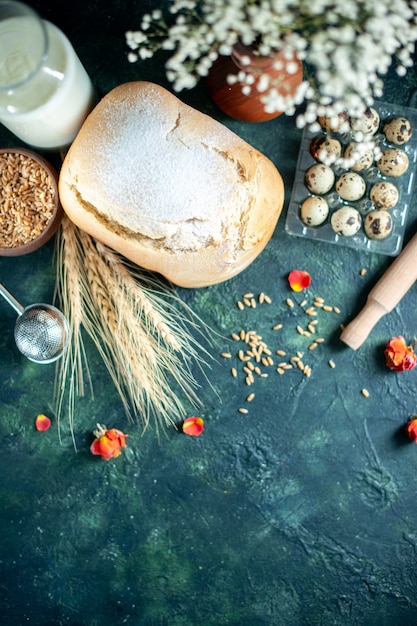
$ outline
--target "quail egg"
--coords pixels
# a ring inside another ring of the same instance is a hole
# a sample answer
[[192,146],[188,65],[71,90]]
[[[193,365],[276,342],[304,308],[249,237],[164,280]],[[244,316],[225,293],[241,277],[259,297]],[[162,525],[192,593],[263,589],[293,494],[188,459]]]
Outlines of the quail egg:
[[391,214],[387,211],[378,209],[369,212],[364,219],[364,228],[367,235],[370,239],[384,239],[392,232],[393,224]]
[[349,167],[354,171],[358,172],[369,169],[372,165],[374,160],[374,153],[372,149],[364,148],[364,144],[359,143],[355,142],[351,142],[346,148],[344,152],[344,158],[353,163]]
[[334,183],[335,177],[333,170],[325,164],[318,163],[309,167],[305,174],[305,183],[307,188],[313,193],[319,195],[327,193],[332,187]]
[[379,127],[380,121],[380,117],[377,111],[373,107],[368,107],[360,118],[353,118],[351,121],[351,128],[354,133],[361,133],[365,136],[374,135],[377,131]]
[[325,222],[329,213],[329,208],[325,199],[319,196],[310,196],[304,200],[301,206],[301,218],[305,225],[310,226],[319,226]]
[[383,132],[389,142],[397,145],[401,145],[406,143],[410,140],[412,133],[412,128],[411,124],[409,120],[403,117],[396,117],[386,122],[383,127]]
[[331,225],[333,230],[338,234],[344,236],[351,236],[357,233],[360,229],[362,220],[358,211],[352,207],[347,206],[339,209],[334,212],[331,217]]
[[409,159],[407,154],[403,150],[396,148],[389,148],[382,152],[381,158],[376,163],[380,171],[384,175],[394,177],[399,177],[407,171],[409,164]]
[[373,185],[370,191],[369,197],[372,202],[377,209],[382,209],[387,210],[393,208],[397,204],[399,197],[399,192],[397,188],[394,184],[387,181],[382,181]]
[[367,188],[364,180],[359,174],[349,171],[343,173],[336,182],[336,191],[343,200],[350,201],[356,201],[363,197]]
[[310,153],[315,160],[329,165],[333,163],[341,156],[342,150],[341,143],[336,139],[329,136],[319,136],[312,139],[310,145]]
[[348,115],[345,111],[341,113],[327,116],[320,116],[317,118],[318,122],[323,130],[327,132],[337,132],[345,130],[348,130]]

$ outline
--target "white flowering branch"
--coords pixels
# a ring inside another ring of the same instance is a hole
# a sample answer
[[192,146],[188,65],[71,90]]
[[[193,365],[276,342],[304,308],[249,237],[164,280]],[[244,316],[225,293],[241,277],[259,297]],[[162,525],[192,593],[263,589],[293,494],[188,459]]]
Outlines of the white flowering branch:
[[[150,58],[159,50],[173,51],[166,64],[167,77],[176,91],[194,87],[199,79],[206,76],[218,55],[230,55],[238,42],[248,46],[256,45],[258,53],[263,56],[270,56],[284,49],[288,52],[287,72],[296,57],[304,63],[306,77],[293,95],[284,94],[266,74],[256,83],[268,112],[282,111],[293,115],[298,104],[305,103],[305,110],[297,116],[297,126],[313,125],[319,115],[336,115],[343,110],[354,116],[360,116],[383,91],[383,77],[394,62],[399,75],[403,76],[413,64],[413,55],[417,38],[417,0],[174,0],[169,3],[168,15],[164,16],[160,9],[144,15],[139,30],[126,32],[129,62]],[[231,81],[240,81],[244,93],[251,89],[251,80],[239,73]]]

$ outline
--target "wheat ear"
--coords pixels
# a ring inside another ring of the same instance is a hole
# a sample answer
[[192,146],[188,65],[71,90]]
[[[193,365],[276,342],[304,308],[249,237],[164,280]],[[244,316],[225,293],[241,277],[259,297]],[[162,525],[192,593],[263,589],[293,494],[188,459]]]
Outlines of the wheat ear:
[[72,332],[71,347],[60,366],[58,376],[58,411],[62,412],[65,389],[69,387],[69,401],[70,423],[72,431],[74,427],[74,400],[77,395],[83,395],[84,381],[82,376],[83,366],[88,368],[82,337],[84,329],[92,339],[109,372],[127,413],[130,418],[141,418],[145,428],[149,426],[153,417],[157,428],[162,424],[174,424],[186,415],[181,397],[196,406],[201,403],[196,391],[198,385],[191,371],[194,363],[202,370],[206,362],[202,355],[206,352],[189,329],[198,330],[197,318],[169,286],[150,274],[142,272],[119,255],[80,230],[65,217],[59,232],[58,261],[56,292],[61,301],[61,308],[68,318]]
[[91,382],[81,329],[84,312],[83,291],[80,279],[82,272],[82,254],[77,230],[73,223],[64,215],[57,238],[56,255],[57,273],[55,291],[55,299],[59,297],[61,310],[69,322],[71,333],[70,343],[61,360],[57,362],[54,393],[58,423],[62,412],[64,399],[68,380],[68,410],[71,434],[74,432],[74,417],[75,397],[84,395],[84,387],[85,383],[84,370],[86,371],[92,392]]

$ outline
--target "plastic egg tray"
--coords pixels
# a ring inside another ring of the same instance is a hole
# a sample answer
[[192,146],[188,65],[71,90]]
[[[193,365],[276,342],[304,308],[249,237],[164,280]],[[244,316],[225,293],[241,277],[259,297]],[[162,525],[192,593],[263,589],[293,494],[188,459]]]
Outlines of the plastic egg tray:
[[[367,170],[358,173],[364,178],[366,185],[366,194],[357,202],[345,201],[336,193],[334,184],[330,191],[323,195],[329,206],[329,215],[325,222],[319,226],[308,226],[302,220],[300,214],[302,202],[308,197],[313,195],[305,185],[305,173],[310,166],[317,163],[310,152],[310,143],[313,138],[327,133],[323,132],[313,133],[307,129],[304,130],[300,147],[294,183],[286,218],[285,229],[288,234],[386,255],[395,256],[401,251],[407,216],[411,202],[417,167],[417,110],[401,106],[376,101],[372,106],[380,115],[380,128],[373,138],[381,149],[394,148],[406,151],[409,159],[409,167],[403,175],[398,177],[389,177],[381,174],[375,163]],[[345,236],[338,234],[333,230],[330,222],[332,213],[344,206],[351,206],[358,210],[363,220],[370,211],[376,208],[369,197],[369,192],[373,184],[383,180],[392,182],[399,190],[399,199],[395,207],[389,210],[393,223],[392,232],[384,239],[369,239],[362,227],[355,235]],[[396,145],[389,143],[382,131],[384,123],[392,117],[405,117],[410,121],[413,130],[411,138],[406,144]],[[342,146],[342,153],[353,138],[349,135],[340,135],[332,131],[331,136],[339,140]],[[335,164],[332,168],[335,173],[335,181],[347,169]]]

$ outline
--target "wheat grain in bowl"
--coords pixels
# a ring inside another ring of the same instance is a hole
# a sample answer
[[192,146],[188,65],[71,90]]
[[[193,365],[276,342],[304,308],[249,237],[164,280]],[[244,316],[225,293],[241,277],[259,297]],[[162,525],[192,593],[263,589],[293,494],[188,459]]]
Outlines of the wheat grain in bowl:
[[34,251],[46,243],[56,231],[62,218],[62,210],[59,200],[56,171],[44,158],[30,150],[22,148],[1,148],[0,156],[0,256],[18,256]]

